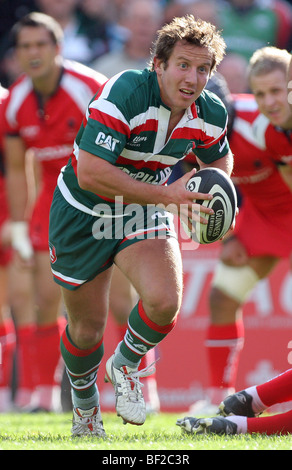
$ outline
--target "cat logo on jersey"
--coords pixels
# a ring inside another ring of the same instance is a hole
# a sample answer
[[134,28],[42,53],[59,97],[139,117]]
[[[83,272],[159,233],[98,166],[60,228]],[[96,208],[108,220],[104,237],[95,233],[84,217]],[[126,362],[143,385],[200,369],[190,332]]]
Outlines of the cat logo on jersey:
[[102,132],[99,132],[95,141],[96,144],[105,148],[106,148],[112,152],[114,152],[116,144],[121,142],[110,135],[107,135]]

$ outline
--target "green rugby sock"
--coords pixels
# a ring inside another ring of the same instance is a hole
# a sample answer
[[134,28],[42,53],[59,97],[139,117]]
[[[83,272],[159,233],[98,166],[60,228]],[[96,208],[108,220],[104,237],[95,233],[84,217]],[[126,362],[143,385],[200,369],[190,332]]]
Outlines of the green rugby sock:
[[67,374],[72,388],[72,399],[74,407],[79,407],[83,409],[89,409],[99,404],[99,395],[96,383],[98,369],[104,353],[103,338],[98,344],[92,348],[87,350],[82,350],[76,347],[71,340],[67,326],[61,338],[61,351],[66,367]]
[[118,346],[115,352],[114,363],[115,368],[119,368],[125,365],[133,368],[137,368],[142,358],[149,350],[153,348],[168,335],[167,334],[175,327],[176,319],[171,324],[163,326],[158,325],[148,318],[143,308],[141,300],[139,301],[132,311],[129,318],[127,331],[122,342]]

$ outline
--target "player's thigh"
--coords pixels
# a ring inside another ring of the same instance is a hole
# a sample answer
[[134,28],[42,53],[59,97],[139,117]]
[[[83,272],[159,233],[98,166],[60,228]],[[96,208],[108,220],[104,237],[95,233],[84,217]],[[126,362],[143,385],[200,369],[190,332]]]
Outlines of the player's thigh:
[[249,263],[250,267],[254,270],[260,279],[262,279],[268,276],[272,271],[275,267],[279,260],[279,258],[272,256],[266,255],[268,256],[250,257],[249,259]]
[[33,271],[31,266],[24,266],[19,263],[17,257],[13,257],[8,269],[8,297],[13,313],[14,318],[18,326],[29,324],[35,322],[35,303],[34,292]]
[[0,325],[4,321],[8,304],[7,290],[8,280],[7,267],[5,266],[1,266],[0,264]]
[[239,239],[234,236],[232,236],[222,243],[222,247],[221,251],[220,256],[221,261],[227,265],[232,266],[242,266],[248,263],[248,255],[243,245]]
[[244,245],[235,235],[228,240],[222,244],[222,248],[220,256],[220,260],[225,264],[232,267],[249,266],[251,267],[257,276],[261,279],[269,275],[278,262],[278,258],[273,256],[268,255],[260,256],[252,256],[248,254]]
[[115,262],[130,280],[141,298],[145,309],[150,319],[158,323],[172,320],[176,315],[181,305],[182,293],[182,262],[181,255],[178,243],[174,237],[160,239],[146,239],[133,244],[118,253],[115,258]]

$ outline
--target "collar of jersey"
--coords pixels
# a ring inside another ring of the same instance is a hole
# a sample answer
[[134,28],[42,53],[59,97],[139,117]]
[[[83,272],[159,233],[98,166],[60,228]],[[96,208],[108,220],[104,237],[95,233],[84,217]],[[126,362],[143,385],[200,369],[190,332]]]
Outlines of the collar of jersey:
[[[155,71],[153,73],[153,88],[155,96],[160,105],[161,105],[168,110],[171,111],[171,108],[166,105],[162,100],[161,98],[159,84],[158,85],[157,75]],[[194,119],[198,117],[197,112],[196,106],[196,102],[194,102],[190,107],[186,109],[186,113],[188,117],[188,121]]]

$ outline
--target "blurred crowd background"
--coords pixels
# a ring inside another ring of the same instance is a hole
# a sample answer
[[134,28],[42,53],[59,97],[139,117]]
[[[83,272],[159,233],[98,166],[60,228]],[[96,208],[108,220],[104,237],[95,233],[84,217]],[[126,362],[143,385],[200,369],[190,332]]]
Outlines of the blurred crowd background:
[[63,54],[65,58],[78,61],[103,73],[109,77],[126,68],[144,68],[149,63],[151,45],[160,26],[174,17],[190,14],[211,22],[221,29],[227,45],[227,54],[220,67],[220,73],[225,77],[231,92],[237,93],[248,91],[245,75],[245,68],[250,57],[256,49],[269,45],[289,50],[292,50],[292,1],[282,0],[165,0],[0,0],[0,81],[3,87],[8,87],[20,73],[19,67],[15,58],[10,36],[11,26],[27,12],[38,11],[51,15],[60,23],[64,31]]

